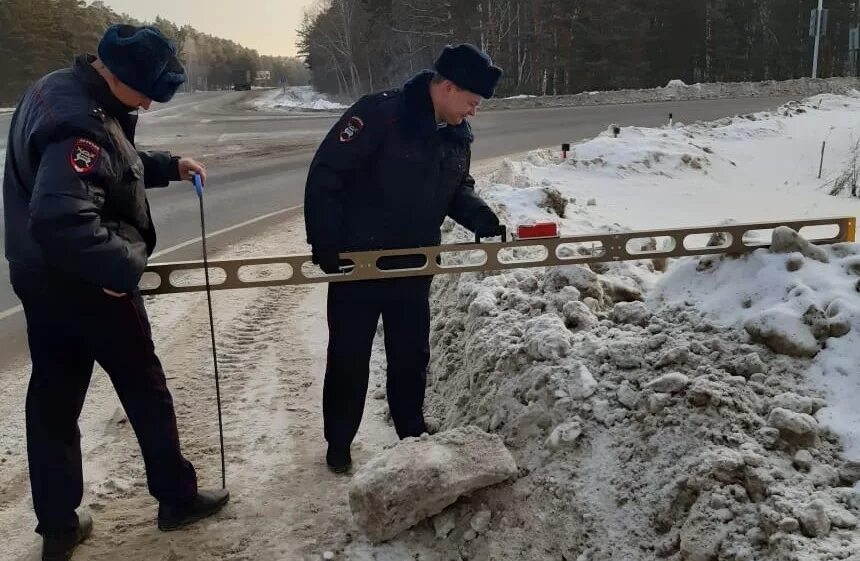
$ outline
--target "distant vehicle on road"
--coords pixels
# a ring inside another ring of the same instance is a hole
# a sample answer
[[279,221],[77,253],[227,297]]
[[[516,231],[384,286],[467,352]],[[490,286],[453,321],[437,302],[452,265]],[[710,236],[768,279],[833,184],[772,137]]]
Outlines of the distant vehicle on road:
[[233,89],[236,91],[250,91],[252,84],[251,70],[238,70],[233,72]]

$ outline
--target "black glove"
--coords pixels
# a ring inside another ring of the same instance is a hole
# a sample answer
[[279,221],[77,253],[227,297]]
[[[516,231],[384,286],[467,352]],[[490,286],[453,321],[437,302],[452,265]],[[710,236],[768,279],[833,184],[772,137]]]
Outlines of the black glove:
[[501,225],[497,216],[491,211],[485,211],[478,216],[474,222],[474,232],[477,238],[486,238],[499,236],[503,236],[506,231],[505,227]]
[[339,259],[339,251],[333,247],[319,246],[321,247],[314,246],[312,252],[312,262],[318,265],[327,274],[337,274],[341,273],[340,266],[350,262]]

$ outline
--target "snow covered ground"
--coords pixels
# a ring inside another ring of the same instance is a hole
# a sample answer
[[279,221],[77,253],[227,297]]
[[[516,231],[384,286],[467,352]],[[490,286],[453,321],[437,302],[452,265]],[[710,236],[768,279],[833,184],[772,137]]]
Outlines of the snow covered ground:
[[[447,513],[458,521],[447,539],[476,558],[516,559],[564,558],[584,561],[690,559],[730,561],[860,559],[860,538],[856,531],[860,495],[851,487],[860,475],[857,402],[860,398],[857,285],[859,244],[846,244],[817,251],[795,241],[782,254],[761,249],[746,258],[688,258],[670,262],[666,274],[657,272],[664,264],[649,260],[443,277],[434,283],[433,363],[428,409],[443,429],[472,423],[502,435],[520,464],[521,478],[514,484],[470,498]],[[565,233],[644,229],[860,214],[858,199],[828,195],[833,178],[839,175],[860,130],[860,95],[823,95],[767,113],[661,129],[625,128],[618,139],[607,133],[576,146],[566,161],[550,150],[532,152],[522,161],[507,161],[482,187],[482,194],[514,224],[555,218]],[[493,514],[490,530],[475,540],[467,533],[470,517],[488,505]],[[821,141],[828,145],[822,179],[817,179]],[[450,239],[469,239],[465,232],[449,223]]]
[[[860,215],[860,198],[828,196],[831,184],[841,174],[860,133],[860,94],[856,97],[824,95],[784,106],[779,111],[663,129],[628,128],[616,139],[608,132],[574,148],[567,161],[559,161],[558,155],[547,151],[533,152],[525,162],[506,162],[494,185],[484,195],[510,214],[513,223],[546,218],[547,210],[540,208],[547,192],[554,191],[572,202],[568,217],[560,220],[566,233],[614,228],[645,229],[719,224],[725,221],[750,222],[784,219]],[[829,264],[815,261],[796,275],[786,275],[783,256],[755,257],[742,268],[722,267],[701,279],[692,260],[679,264],[661,284],[657,293],[664,302],[675,304],[696,298],[696,308],[727,325],[739,325],[783,303],[786,294],[795,289],[816,295],[815,303],[823,312],[834,300],[849,317],[858,317],[856,278],[845,274],[859,259],[831,259]],[[824,412],[843,428],[848,450],[860,460],[860,415],[852,404],[860,402],[860,372],[852,363],[860,365],[860,352],[846,356],[846,349],[860,348],[860,329],[836,343],[832,342],[817,359],[815,369],[832,392],[833,408]],[[822,140],[827,142],[822,179],[817,179]],[[756,305],[743,307],[749,293]],[[825,229],[810,230],[810,234],[826,235]],[[796,308],[808,303],[806,298],[793,303]]]
[[508,98],[495,98],[485,101],[481,106],[486,109],[517,109],[539,107],[562,107],[692,100],[728,98],[782,96],[810,96],[824,93],[845,94],[854,89],[860,89],[860,79],[853,77],[818,79],[804,78],[782,81],[711,83],[699,83],[688,85],[680,80],[671,80],[666,86],[646,89],[628,89],[601,91],[591,91],[570,95],[515,96]]
[[328,100],[326,96],[315,91],[312,86],[297,86],[284,89],[278,88],[266,91],[252,102],[254,107],[258,110],[339,110],[348,107]]
[[[320,559],[325,551],[352,561],[544,560],[593,561],[820,561],[860,559],[860,495],[852,486],[860,477],[860,460],[854,406],[860,398],[860,307],[856,288],[860,275],[860,243],[816,249],[794,241],[783,254],[763,249],[743,258],[686,258],[663,263],[650,260],[436,277],[433,290],[432,356],[426,409],[431,423],[445,429],[472,423],[502,436],[520,466],[518,480],[467,496],[441,514],[385,544],[370,544],[352,527],[346,496],[348,480],[324,470],[320,403],[325,351],[324,289],[320,286],[215,293],[225,409],[228,481],[235,498],[222,514],[187,531],[166,535],[154,530],[154,503],[146,494],[141,461],[130,429],[104,376],[96,375],[83,416],[86,488],[84,504],[95,512],[96,532],[75,559],[192,559]],[[669,128],[623,128],[618,139],[607,133],[574,147],[566,160],[552,150],[538,150],[478,178],[481,192],[510,224],[554,218],[568,234],[842,215],[860,215],[860,199],[828,195],[860,132],[860,96],[819,96],[772,112]],[[185,449],[207,486],[217,482],[217,442],[204,295],[153,297],[147,304],[175,400]],[[29,559],[35,550],[22,427],[27,364],[16,365],[1,406],[0,520],[11,559]],[[366,416],[352,454],[359,467],[396,438],[386,409],[382,325],[374,349]],[[233,257],[304,251],[302,221],[296,219],[220,254]],[[444,228],[447,242],[471,238],[449,221]],[[817,179],[821,141],[827,142],[822,180]]]
[[[613,223],[634,229],[716,224],[730,218],[742,223],[771,218],[794,218],[851,214],[860,208],[860,199],[827,197],[828,186],[842,171],[851,146],[860,136],[860,99],[825,94],[801,103],[790,103],[778,111],[686,126],[676,122],[674,128],[622,128],[618,139],[606,132],[591,141],[575,146],[564,163],[557,152],[548,150],[532,152],[524,162],[505,162],[494,187],[485,192],[496,203],[509,209],[515,222],[528,218],[528,212],[542,212],[536,205],[544,198],[545,189],[555,189],[576,200],[564,222],[567,232],[588,231]],[[822,179],[817,179],[822,141],[827,140]],[[594,197],[597,206],[584,204]]]

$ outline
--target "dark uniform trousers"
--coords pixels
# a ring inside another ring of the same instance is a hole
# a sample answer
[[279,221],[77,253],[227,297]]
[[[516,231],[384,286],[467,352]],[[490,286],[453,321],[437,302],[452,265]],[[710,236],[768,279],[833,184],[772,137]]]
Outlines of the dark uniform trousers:
[[430,357],[429,342],[430,317],[429,296],[432,277],[411,277],[406,278],[336,283],[329,284],[327,307],[329,334],[328,352],[324,386],[323,407],[326,441],[336,445],[349,445],[354,438],[361,422],[368,386],[370,356],[380,314],[383,320],[385,348],[388,366],[386,389],[392,419],[399,437],[419,436],[426,430],[422,411],[425,392],[426,372]]
[[77,527],[75,510],[81,503],[83,491],[81,448],[78,422],[95,361],[99,363],[109,376],[139,441],[145,465],[150,493],[160,502],[175,503],[193,498],[198,490],[194,467],[182,456],[172,400],[161,365],[155,353],[148,318],[140,295],[137,291],[124,297],[111,297],[96,287],[51,279],[43,274],[16,273],[12,273],[12,284],[22,302],[27,320],[32,369],[26,404],[27,446],[34,507],[39,523],[36,531],[42,533]]

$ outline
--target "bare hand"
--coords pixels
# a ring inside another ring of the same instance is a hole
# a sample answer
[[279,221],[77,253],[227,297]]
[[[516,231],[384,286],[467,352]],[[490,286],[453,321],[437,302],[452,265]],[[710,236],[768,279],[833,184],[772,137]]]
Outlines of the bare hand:
[[125,297],[127,293],[122,293],[116,292],[106,288],[103,288],[104,293],[113,297],[118,298]]
[[181,158],[178,162],[179,173],[181,180],[186,181],[192,180],[192,175],[196,173],[200,175],[204,185],[206,182],[207,174],[205,165],[191,158]]

